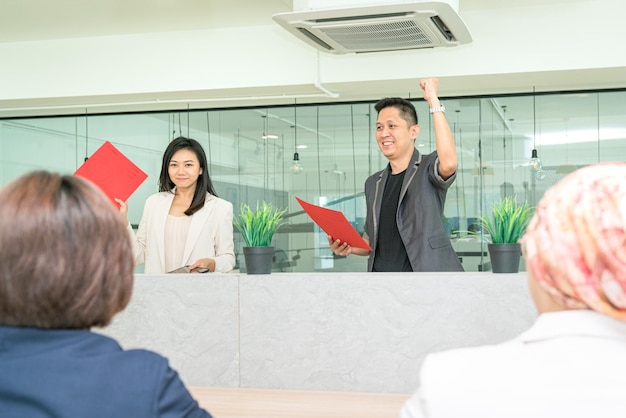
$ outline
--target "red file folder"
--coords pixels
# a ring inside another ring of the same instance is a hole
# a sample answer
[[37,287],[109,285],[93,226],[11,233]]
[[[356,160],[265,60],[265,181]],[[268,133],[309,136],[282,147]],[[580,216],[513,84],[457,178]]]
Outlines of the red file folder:
[[140,169],[109,142],[107,140],[101,147],[97,149],[87,161],[77,169],[74,175],[88,179],[99,187],[111,200],[116,206],[120,206],[112,199],[116,198],[126,201],[132,194],[148,176],[147,174]]
[[342,242],[346,242],[349,246],[371,250],[371,248],[367,243],[349,222],[342,212],[321,207],[304,201],[297,197],[295,198],[298,202],[317,225],[327,234],[336,240],[338,239]]

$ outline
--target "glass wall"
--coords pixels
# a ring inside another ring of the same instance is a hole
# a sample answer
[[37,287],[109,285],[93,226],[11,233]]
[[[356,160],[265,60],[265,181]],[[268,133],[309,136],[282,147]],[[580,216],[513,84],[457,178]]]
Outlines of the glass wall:
[[[326,237],[302,211],[295,197],[343,212],[357,230],[362,231],[366,212],[363,193],[365,178],[385,167],[387,161],[379,151],[375,141],[376,112],[370,102],[143,113],[86,115],[8,119],[0,119],[0,186],[28,171],[42,169],[71,173],[105,141],[110,141],[150,176],[129,200],[129,218],[134,225],[139,223],[145,199],[156,191],[163,150],[171,139],[180,135],[190,136],[203,144],[210,161],[209,170],[219,196],[233,203],[236,213],[243,202],[253,206],[262,199],[288,209],[287,223],[275,236],[275,271],[366,271],[366,259],[362,257],[334,257],[328,247]],[[467,230],[476,230],[476,219],[502,196],[511,195],[534,206],[545,190],[575,168],[602,161],[626,160],[626,91],[602,91],[563,94],[519,95],[444,99],[447,117],[456,140],[459,163],[457,180],[449,190],[443,221],[467,272],[489,269],[486,246],[480,237],[468,236]],[[435,141],[427,104],[420,100],[415,102],[422,129],[414,145],[422,154],[434,151]],[[543,167],[536,172],[530,170],[529,161],[533,147],[537,150]],[[235,233],[238,268],[244,270],[241,237]],[[301,169],[293,169],[293,159],[297,151]]]

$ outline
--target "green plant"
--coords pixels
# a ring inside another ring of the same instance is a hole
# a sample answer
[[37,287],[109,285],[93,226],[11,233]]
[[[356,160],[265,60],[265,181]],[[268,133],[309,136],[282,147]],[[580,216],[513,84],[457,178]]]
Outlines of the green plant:
[[282,220],[286,210],[277,208],[270,203],[263,202],[260,206],[257,201],[256,211],[246,204],[242,204],[239,215],[234,218],[234,225],[242,235],[247,247],[270,246],[274,234],[281,225],[285,224]]
[[490,243],[499,244],[517,243],[520,238],[525,232],[534,211],[526,202],[518,203],[514,197],[507,197],[494,204],[491,217],[485,215],[479,218],[479,222],[489,235]]

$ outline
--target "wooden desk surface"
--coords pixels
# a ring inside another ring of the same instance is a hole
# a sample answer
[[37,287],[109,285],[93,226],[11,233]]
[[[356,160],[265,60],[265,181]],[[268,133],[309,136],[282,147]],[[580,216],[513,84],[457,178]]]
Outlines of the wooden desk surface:
[[214,418],[367,418],[398,418],[402,406],[410,394],[320,391],[232,388],[202,387],[189,387],[190,392],[203,408],[210,412]]

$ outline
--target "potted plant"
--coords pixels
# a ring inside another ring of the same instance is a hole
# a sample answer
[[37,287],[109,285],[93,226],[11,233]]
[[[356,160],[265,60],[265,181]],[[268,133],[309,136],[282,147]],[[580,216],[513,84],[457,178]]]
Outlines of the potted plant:
[[518,241],[525,232],[534,211],[526,202],[518,203],[514,197],[506,197],[495,203],[492,210],[491,217],[485,215],[479,218],[479,223],[484,230],[488,235],[487,239],[489,243],[488,248],[492,265],[492,269],[494,273],[515,273],[519,271],[519,263],[521,255],[521,248]]
[[283,217],[287,209],[280,209],[269,203],[263,201],[260,206],[258,202],[255,211],[248,204],[242,204],[239,215],[234,218],[234,225],[242,235],[245,245],[243,249],[247,274],[270,274],[274,252],[274,248],[271,244],[274,233],[283,225]]

